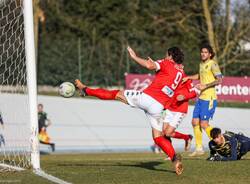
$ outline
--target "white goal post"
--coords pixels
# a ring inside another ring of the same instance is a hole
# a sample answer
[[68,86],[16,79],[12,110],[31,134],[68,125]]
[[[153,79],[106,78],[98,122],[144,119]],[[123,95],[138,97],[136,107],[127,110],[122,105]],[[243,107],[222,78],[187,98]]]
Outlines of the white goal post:
[[43,177],[55,183],[66,184],[70,184],[65,181],[48,174],[41,170],[40,165],[40,156],[38,136],[38,123],[37,100],[37,89],[35,51],[34,38],[33,15],[33,7],[32,0],[0,0],[0,172],[10,171],[14,170],[19,171],[26,169],[32,168],[34,173],[39,176]]
[[30,140],[31,142],[31,162],[33,169],[40,169],[40,153],[39,149],[38,132],[38,128],[37,95],[37,89],[36,68],[35,52],[34,35],[33,14],[33,7],[32,0],[23,0],[24,23],[24,27],[25,47],[26,62],[27,68],[27,82],[29,101],[30,126],[31,134]]
[[33,15],[32,0],[0,0],[0,109],[2,121],[0,129],[0,171],[11,170],[20,170],[32,167],[34,169],[40,169],[40,160],[38,136],[37,99],[36,70],[33,24]]

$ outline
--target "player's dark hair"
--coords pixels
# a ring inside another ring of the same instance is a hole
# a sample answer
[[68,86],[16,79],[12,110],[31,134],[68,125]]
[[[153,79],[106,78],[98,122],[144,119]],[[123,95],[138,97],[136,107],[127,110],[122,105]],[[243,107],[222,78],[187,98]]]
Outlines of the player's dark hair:
[[212,138],[213,139],[217,138],[220,133],[221,135],[221,129],[219,128],[214,128],[210,131],[210,135]]
[[169,56],[173,56],[172,57],[175,62],[175,63],[180,64],[182,64],[184,60],[184,54],[181,50],[180,48],[176,47],[172,47],[170,48],[169,48],[167,52]]
[[43,107],[43,106],[44,105],[40,103],[40,104],[37,105]]
[[200,48],[200,52],[203,50],[201,49],[205,49],[203,48],[207,49],[210,54],[211,54],[210,59],[213,59],[215,55],[215,51],[214,53],[212,46],[211,48],[211,45],[207,44],[203,44]]

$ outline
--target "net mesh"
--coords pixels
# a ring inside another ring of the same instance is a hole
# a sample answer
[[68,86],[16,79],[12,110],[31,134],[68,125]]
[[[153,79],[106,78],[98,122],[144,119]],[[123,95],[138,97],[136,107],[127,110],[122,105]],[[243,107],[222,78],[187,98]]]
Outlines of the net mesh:
[[[0,141],[0,171],[9,171],[16,167],[25,168],[29,168],[31,164],[30,160],[30,128],[28,103],[27,84],[27,79],[25,58],[24,37],[24,20],[23,15],[22,0],[0,0],[0,94],[0,110],[1,114]],[[6,167],[7,165],[11,167]]]

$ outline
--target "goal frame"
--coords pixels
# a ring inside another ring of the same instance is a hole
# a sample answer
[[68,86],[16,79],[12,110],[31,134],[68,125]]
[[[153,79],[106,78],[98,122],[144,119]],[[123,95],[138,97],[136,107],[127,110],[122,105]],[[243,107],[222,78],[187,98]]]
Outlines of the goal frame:
[[[62,184],[70,184],[70,183],[51,175],[46,173],[41,169],[40,162],[40,153],[38,135],[38,121],[37,98],[37,86],[36,63],[36,57],[34,37],[33,6],[33,0],[7,0],[2,3],[9,3],[20,1],[18,5],[21,5],[21,11],[23,18],[22,26],[24,29],[22,33],[24,33],[22,40],[22,45],[24,42],[24,55],[26,70],[21,71],[26,74],[26,80],[23,84],[26,90],[25,91],[28,96],[26,95],[28,99],[27,107],[29,119],[25,119],[24,122],[28,121],[27,122],[27,126],[28,125],[26,129],[29,135],[27,140],[25,140],[27,144],[29,158],[28,159],[28,167],[26,166],[13,165],[8,163],[0,163],[0,166],[7,169],[9,171],[22,171],[26,169],[31,167],[33,173],[55,183]],[[12,11],[14,7],[12,3],[10,11]],[[12,18],[10,15],[10,19]]]
[[40,169],[40,154],[39,150],[38,131],[38,127],[37,96],[37,92],[36,65],[35,67],[36,61],[35,53],[34,34],[33,13],[33,5],[32,0],[23,0],[23,8],[24,24],[24,28],[25,50],[26,61],[27,73],[27,82],[28,92],[29,104],[30,126],[30,131],[31,138],[30,136],[31,156],[31,162],[32,168],[36,170]]

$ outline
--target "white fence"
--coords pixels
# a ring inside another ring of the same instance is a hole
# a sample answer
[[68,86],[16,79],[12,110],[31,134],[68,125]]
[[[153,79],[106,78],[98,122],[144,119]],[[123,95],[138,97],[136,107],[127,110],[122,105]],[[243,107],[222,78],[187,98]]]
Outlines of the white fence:
[[[73,98],[67,99],[59,97],[39,96],[38,98],[38,102],[44,104],[44,109],[48,114],[48,118],[52,120],[52,125],[48,128],[48,132],[53,142],[56,142],[56,151],[123,151],[128,150],[132,151],[137,150],[148,150],[153,143],[151,136],[151,129],[143,111],[128,106],[119,102],[98,100],[79,98]],[[226,108],[217,108],[212,125],[217,126],[225,130],[230,130],[236,132],[242,132],[250,136],[250,121],[248,118],[250,114],[250,109]],[[13,130],[16,124],[18,124],[18,119],[12,119],[12,113],[16,113],[21,114],[21,112],[17,112],[7,108],[2,110],[3,117],[5,122],[5,127],[4,134],[10,134]],[[178,129],[181,132],[193,134],[191,122],[193,107],[191,106],[188,114]],[[2,98],[1,103],[5,103],[3,99],[9,102],[17,103],[23,95],[9,95],[9,97]],[[182,149],[184,145],[184,141],[178,140],[174,140],[173,142],[175,149]],[[208,139],[204,132],[203,138],[204,137],[203,145],[207,148]],[[42,150],[47,149],[47,147],[41,146]]]

